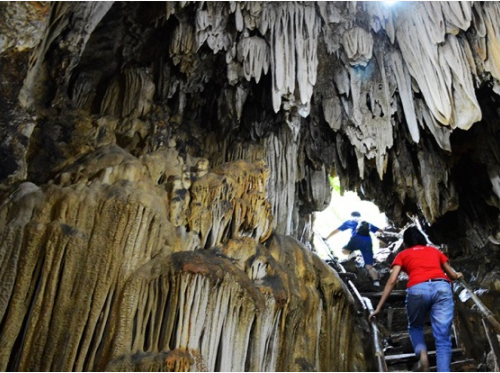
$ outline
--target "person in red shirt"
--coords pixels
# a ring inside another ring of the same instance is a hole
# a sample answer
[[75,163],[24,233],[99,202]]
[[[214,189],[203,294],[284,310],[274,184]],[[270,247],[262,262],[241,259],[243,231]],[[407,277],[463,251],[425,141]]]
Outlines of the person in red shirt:
[[424,322],[428,311],[430,312],[431,324],[436,347],[437,365],[437,372],[450,372],[452,350],[451,335],[451,327],[454,310],[453,295],[451,287],[451,280],[458,280],[463,274],[452,269],[446,256],[436,248],[427,246],[427,238],[415,227],[411,227],[405,230],[403,238],[406,249],[397,255],[392,264],[392,271],[379,302],[374,312],[369,316],[370,320],[380,313],[385,302],[397,283],[401,270],[407,273],[409,278],[407,288],[406,306],[410,338],[416,355],[419,359],[420,370],[429,371],[429,364],[426,345],[424,337]]

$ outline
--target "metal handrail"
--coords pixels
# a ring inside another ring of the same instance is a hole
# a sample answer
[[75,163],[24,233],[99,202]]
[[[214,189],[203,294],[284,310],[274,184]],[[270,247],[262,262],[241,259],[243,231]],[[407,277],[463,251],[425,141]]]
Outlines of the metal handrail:
[[[378,325],[375,319],[371,319],[370,322],[372,328],[373,336],[373,341],[375,349],[375,357],[377,361],[378,369],[379,372],[387,372],[388,369],[383,350],[380,340],[380,333],[378,329]],[[372,303],[370,299],[366,297],[363,297],[363,300],[367,307],[369,315],[374,312]]]
[[[375,358],[377,362],[379,372],[387,372],[388,370],[383,349],[381,345],[380,338],[380,334],[377,323],[375,319],[369,321],[372,329],[373,335],[373,340],[375,351]],[[367,316],[373,312],[373,307],[370,299],[361,296],[361,295],[352,281],[348,280],[347,282],[353,292],[358,300],[361,304],[363,311],[368,311],[365,315]],[[335,261],[337,266],[341,273],[347,273],[344,267],[331,255],[330,258]],[[323,244],[329,249],[327,251],[329,255],[330,253],[328,244],[325,241],[322,236],[315,232],[318,236]]]
[[[329,246],[325,241],[321,235],[320,235],[314,230],[315,234],[320,238],[320,240],[324,246],[326,246],[327,250],[326,250],[331,259],[335,262],[339,269],[341,273],[347,273],[347,272],[343,266],[337,261],[335,257],[331,254]],[[366,310],[366,306],[361,295],[351,280],[346,281],[350,287],[351,287],[352,291],[361,304],[363,308],[363,310]]]
[[[499,371],[500,351],[500,347],[497,338],[492,335],[492,329],[496,334],[500,335],[500,323],[496,319],[492,311],[488,309],[475,293],[474,293],[462,276],[459,280],[463,287],[470,295],[477,308],[478,311],[482,318],[484,328],[492,351],[493,351],[495,360],[495,371]],[[388,371],[384,353],[381,347],[378,327],[375,319],[369,321],[372,327],[375,350],[375,357],[377,361],[379,371],[382,372]],[[373,312],[373,307],[371,301],[367,298],[361,296],[353,283],[349,279],[348,283],[354,293],[362,305],[364,311],[368,309],[369,313]],[[419,220],[414,216],[410,216],[413,224],[409,224],[415,226],[423,233]],[[433,244],[425,233],[424,234],[427,240],[430,245],[442,250],[447,248],[445,244],[440,247]],[[394,237],[402,238],[402,233],[396,233],[384,232]],[[345,269],[340,263],[336,262],[341,271],[346,273]],[[329,247],[320,235],[315,232],[320,237],[323,244],[329,249]],[[329,250],[326,251],[330,254]]]
[[474,293],[462,276],[459,280],[462,285],[467,291],[470,295],[475,304],[478,308],[478,310],[482,318],[486,319],[494,329],[496,333],[500,335],[500,323],[496,319],[492,311],[488,309],[475,293]]
[[497,372],[500,371],[499,363],[500,361],[500,345],[498,341],[497,334],[500,335],[500,323],[496,319],[493,314],[491,310],[489,310],[469,286],[462,276],[459,280],[464,289],[470,294],[471,298],[476,306],[479,313],[481,317],[484,330],[493,355],[494,361],[494,367],[493,371]]
[[[349,279],[347,282],[350,287],[351,287],[352,291],[355,295],[361,304],[363,310],[367,310],[367,306],[364,301],[363,298],[352,281]],[[337,265],[340,270],[341,273],[347,273],[347,272],[343,266],[338,262],[336,262]]]
[[490,325],[483,317],[482,322],[483,326],[485,330],[487,339],[491,348],[493,354],[494,366],[493,371],[498,372],[500,371],[500,344],[496,335],[491,329]]
[[[462,285],[467,291],[471,296],[471,297],[478,308],[480,315],[490,323],[496,333],[500,335],[500,323],[496,319],[492,311],[488,309],[470,288],[467,283],[462,276],[459,280]],[[439,249],[443,250],[447,250],[447,245],[438,246],[432,243],[428,237],[423,230],[419,220],[416,215],[412,215],[408,217],[412,220],[413,224],[409,226],[413,225],[417,227],[418,230],[424,234],[429,244]],[[401,236],[401,234],[397,234],[391,233],[394,237]],[[457,271],[452,268],[455,272]]]

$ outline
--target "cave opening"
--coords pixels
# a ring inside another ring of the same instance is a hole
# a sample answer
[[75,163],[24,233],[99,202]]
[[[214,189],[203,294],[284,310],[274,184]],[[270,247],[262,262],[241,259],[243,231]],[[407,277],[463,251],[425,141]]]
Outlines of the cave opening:
[[[349,256],[342,253],[342,248],[348,243],[351,234],[349,230],[338,233],[327,241],[328,248],[322,243],[317,235],[321,237],[325,237],[344,222],[350,218],[351,212],[356,211],[360,212],[362,220],[365,220],[381,229],[383,229],[389,226],[388,220],[386,216],[374,202],[368,200],[362,199],[358,193],[354,191],[349,191],[341,192],[339,177],[330,178],[332,189],[332,197],[329,205],[325,210],[314,213],[313,228],[315,233],[314,244],[318,254],[323,260],[330,259],[332,255],[342,260],[347,259]],[[373,245],[374,253],[377,254],[380,249],[379,240],[373,239]]]

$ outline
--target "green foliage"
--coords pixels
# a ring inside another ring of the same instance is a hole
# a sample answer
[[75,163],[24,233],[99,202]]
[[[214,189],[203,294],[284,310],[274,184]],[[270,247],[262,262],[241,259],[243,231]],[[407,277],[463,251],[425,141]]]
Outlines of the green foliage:
[[339,177],[336,176],[336,177],[329,176],[329,178],[330,184],[333,190],[339,194],[341,193],[341,190]]

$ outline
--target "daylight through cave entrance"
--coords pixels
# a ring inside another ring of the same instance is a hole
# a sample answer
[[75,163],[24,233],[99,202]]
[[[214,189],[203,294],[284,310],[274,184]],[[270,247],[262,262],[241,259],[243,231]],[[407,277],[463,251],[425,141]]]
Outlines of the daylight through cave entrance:
[[[342,253],[342,249],[349,241],[351,234],[350,230],[340,232],[329,239],[325,241],[320,237],[326,237],[346,220],[350,219],[351,212],[356,211],[360,212],[362,219],[382,229],[388,227],[388,221],[386,216],[373,202],[361,199],[359,195],[354,191],[341,192],[338,176],[330,179],[332,187],[332,196],[330,204],[325,210],[315,213],[314,226],[315,237],[313,242],[319,256],[323,259],[330,259],[332,255],[341,261],[347,259],[349,256]],[[380,249],[380,243],[372,233],[373,250],[376,257]],[[358,251],[353,254],[357,256],[357,260],[362,260]],[[325,246],[324,242],[328,243]]]

